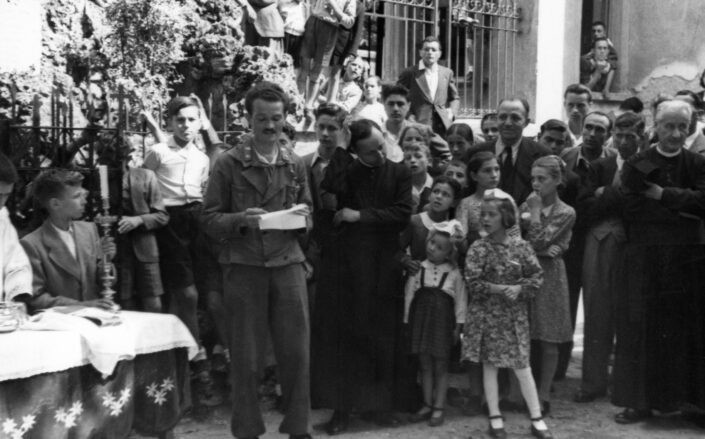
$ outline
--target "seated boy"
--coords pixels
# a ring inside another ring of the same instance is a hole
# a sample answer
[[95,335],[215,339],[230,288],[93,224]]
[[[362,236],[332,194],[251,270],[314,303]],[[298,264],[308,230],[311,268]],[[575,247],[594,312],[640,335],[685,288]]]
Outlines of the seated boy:
[[33,273],[33,294],[28,303],[30,310],[39,310],[57,306],[78,304],[108,309],[112,307],[112,301],[99,297],[99,271],[104,253],[111,261],[116,252],[114,242],[110,239],[100,239],[94,222],[76,221],[83,216],[87,192],[81,185],[83,176],[77,172],[58,169],[53,169],[42,173],[33,181],[33,195],[35,204],[48,216],[41,226],[20,241],[29,259]]
[[17,233],[10,220],[8,211],[5,205],[18,178],[16,169],[8,157],[0,152],[0,300],[4,301],[21,300],[29,299],[32,294],[32,271],[27,257],[19,242]]

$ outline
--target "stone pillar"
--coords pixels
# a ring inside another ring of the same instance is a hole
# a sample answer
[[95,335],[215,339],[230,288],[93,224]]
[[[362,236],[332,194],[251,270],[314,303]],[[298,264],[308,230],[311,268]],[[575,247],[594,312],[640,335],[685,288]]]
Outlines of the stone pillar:
[[563,93],[568,84],[579,82],[580,33],[582,10],[582,0],[538,0],[538,29],[537,78],[537,92],[535,120],[539,125],[548,119],[563,119]]

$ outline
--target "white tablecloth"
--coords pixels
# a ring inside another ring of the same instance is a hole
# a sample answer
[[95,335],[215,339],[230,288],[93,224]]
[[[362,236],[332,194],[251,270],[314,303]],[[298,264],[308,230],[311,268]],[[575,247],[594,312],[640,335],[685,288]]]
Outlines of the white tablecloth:
[[23,329],[10,333],[0,334],[0,381],[30,377],[38,374],[56,372],[91,363],[98,371],[106,375],[111,374],[119,360],[133,359],[136,355],[150,353],[177,348],[188,348],[189,360],[199,352],[197,344],[184,324],[175,315],[121,311],[122,324],[114,326],[98,327],[89,322],[80,320],[73,329],[61,330],[48,330],[52,328],[67,328],[64,316],[49,320],[43,325],[38,323],[26,325],[35,329]]

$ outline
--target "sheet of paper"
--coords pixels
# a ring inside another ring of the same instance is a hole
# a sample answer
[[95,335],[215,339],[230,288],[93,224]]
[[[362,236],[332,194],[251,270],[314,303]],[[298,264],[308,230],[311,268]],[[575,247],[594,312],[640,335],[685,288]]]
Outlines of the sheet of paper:
[[259,226],[261,230],[288,230],[306,228],[306,216],[295,213],[306,208],[306,204],[298,204],[289,209],[267,213],[260,216]]

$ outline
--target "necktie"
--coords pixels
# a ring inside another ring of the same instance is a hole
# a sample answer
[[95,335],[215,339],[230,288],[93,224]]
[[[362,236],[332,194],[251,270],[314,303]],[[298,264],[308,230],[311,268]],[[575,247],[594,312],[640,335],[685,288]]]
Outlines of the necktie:
[[505,182],[510,180],[513,174],[514,167],[513,160],[513,152],[511,146],[506,146],[504,149],[504,159],[502,163],[501,172],[502,175],[500,176]]

